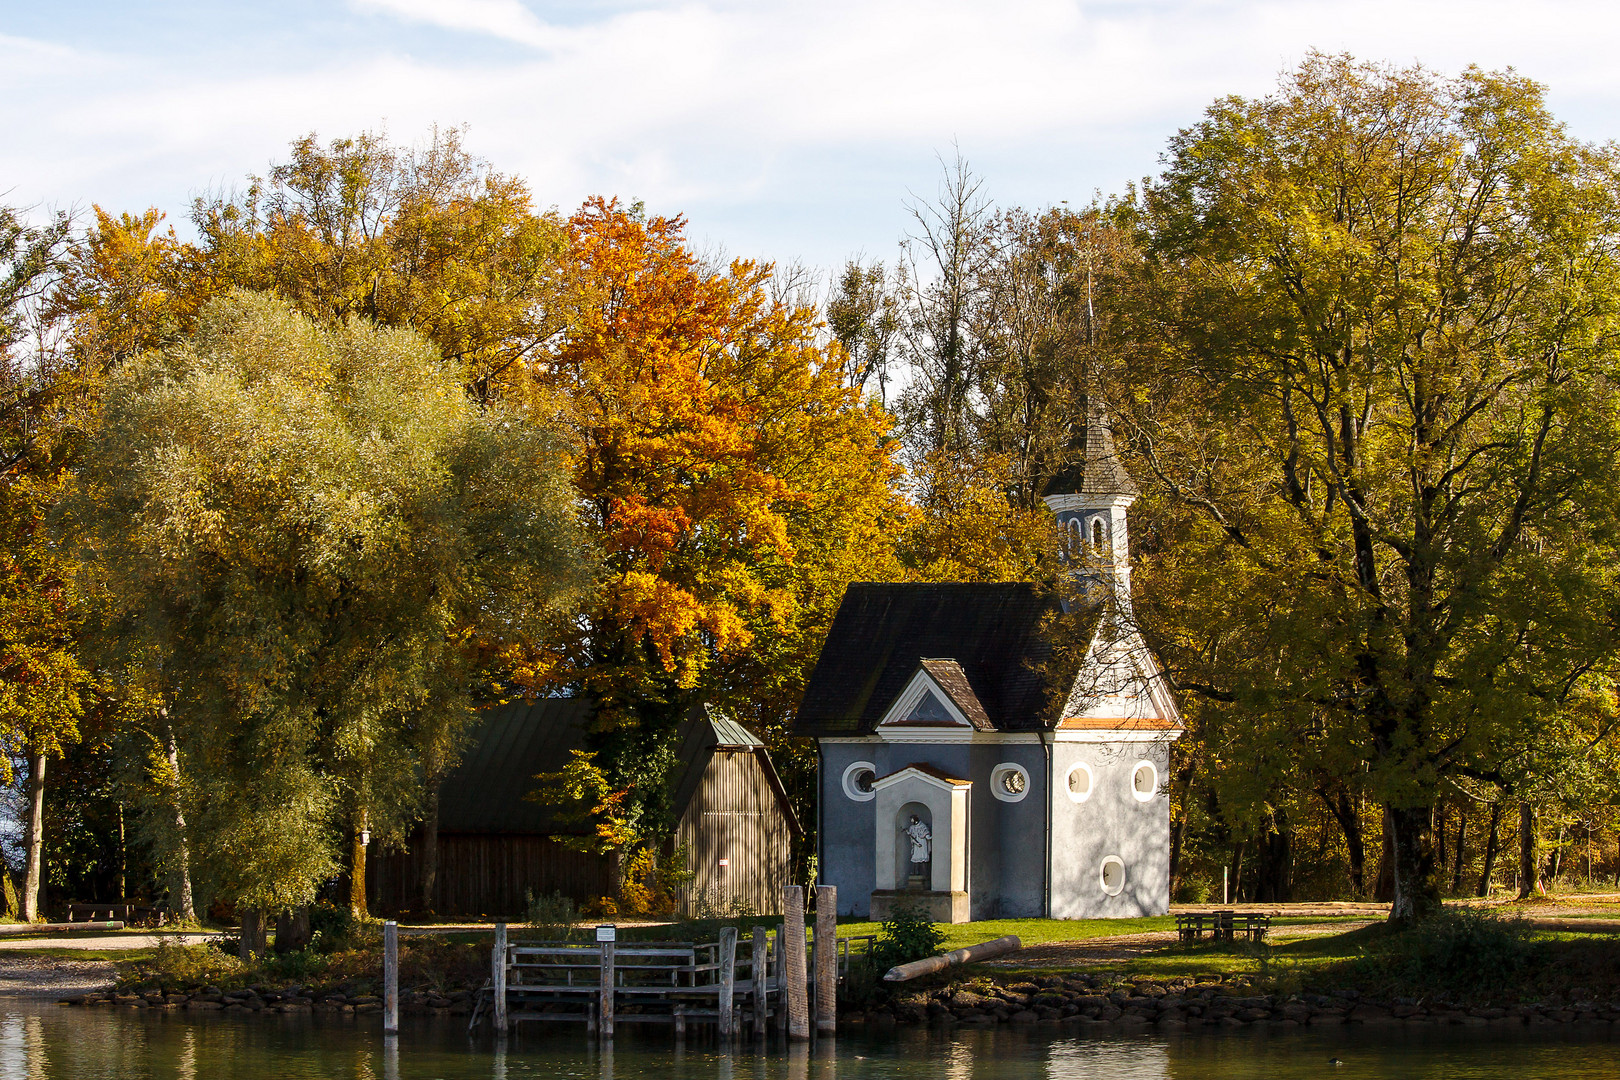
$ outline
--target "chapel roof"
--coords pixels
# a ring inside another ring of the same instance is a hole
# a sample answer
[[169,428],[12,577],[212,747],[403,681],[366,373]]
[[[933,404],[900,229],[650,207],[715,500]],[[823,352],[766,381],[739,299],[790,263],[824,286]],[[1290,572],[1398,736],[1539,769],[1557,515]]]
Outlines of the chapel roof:
[[[1051,679],[1066,674],[1049,670],[1054,650],[1045,625],[1059,610],[1057,598],[1028,583],[856,583],[848,587],[810,679],[794,727],[794,734],[823,737],[870,734],[921,666],[974,718],[955,690],[965,688],[994,731],[1035,731],[1047,726],[1062,697],[1049,692]],[[1070,612],[1067,618],[1096,618],[1096,612]]]

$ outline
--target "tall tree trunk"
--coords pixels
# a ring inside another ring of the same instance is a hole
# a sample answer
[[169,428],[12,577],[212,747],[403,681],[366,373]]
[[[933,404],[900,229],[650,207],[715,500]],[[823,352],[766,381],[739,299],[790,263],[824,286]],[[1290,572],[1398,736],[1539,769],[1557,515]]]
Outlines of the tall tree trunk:
[[1231,888],[1231,902],[1237,902],[1240,898],[1246,843],[1240,841],[1235,851]]
[[1467,813],[1465,807],[1459,807],[1458,820],[1454,846],[1454,866],[1451,878],[1451,894],[1455,896],[1462,894],[1463,880]]
[[437,780],[430,782],[426,810],[422,823],[420,901],[420,912],[431,913],[435,911],[436,887],[438,864],[438,839],[439,793]]
[[282,912],[277,919],[275,949],[276,954],[285,954],[301,951],[309,945],[312,939],[309,907],[304,904],[292,910]]
[[239,958],[245,961],[251,961],[254,957],[262,955],[266,952],[268,921],[264,912],[254,909],[245,909],[240,912]]
[[1519,899],[1527,899],[1541,893],[1538,878],[1539,871],[1538,858],[1537,825],[1534,807],[1529,801],[1520,803],[1519,850]]
[[182,922],[195,923],[197,919],[189,863],[189,847],[187,827],[180,796],[182,780],[177,745],[172,726],[164,719],[164,749],[174,793],[171,808],[177,843],[173,871],[176,881],[177,900],[171,903],[173,914]]
[[1317,793],[1328,807],[1339,825],[1345,839],[1350,865],[1349,869],[1350,883],[1354,895],[1358,897],[1364,895],[1365,883],[1365,845],[1359,813],[1348,789],[1341,786],[1331,795],[1325,787],[1318,787]]
[[1499,799],[1492,807],[1482,870],[1477,895],[1488,898],[1496,861],[1500,848],[1500,830],[1503,802]]
[[1433,817],[1432,826],[1434,832],[1435,854],[1436,866],[1443,871],[1448,863],[1446,817],[1445,807],[1442,803],[1436,807]]
[[22,917],[25,922],[32,922],[40,917],[44,908],[43,837],[46,758],[43,753],[34,752],[29,755],[29,810],[25,876],[22,903]]
[[359,920],[369,916],[366,892],[366,877],[367,833],[366,816],[363,810],[351,832],[350,855],[350,887],[349,904],[351,915]]
[[1282,903],[1291,899],[1291,873],[1293,858],[1292,829],[1284,810],[1279,809],[1273,812],[1270,826],[1260,840],[1255,881],[1254,898],[1259,902]]
[[1189,815],[1189,802],[1197,758],[1190,756],[1185,765],[1180,785],[1180,796],[1177,801],[1180,811],[1179,817],[1173,822],[1171,839],[1169,871],[1171,894],[1174,896],[1179,880],[1181,853],[1186,826]]
[[1393,828],[1389,809],[1385,806],[1382,822],[1382,834],[1379,867],[1374,886],[1374,899],[1380,902],[1393,902],[1395,885]]
[[127,853],[124,808],[121,801],[117,806],[118,840],[118,863],[117,886],[118,899],[121,903],[127,897]]
[[1440,908],[1440,900],[1433,845],[1433,812],[1431,807],[1407,808],[1390,807],[1389,812],[1390,832],[1392,843],[1393,894],[1390,921],[1394,923],[1408,923],[1428,917]]

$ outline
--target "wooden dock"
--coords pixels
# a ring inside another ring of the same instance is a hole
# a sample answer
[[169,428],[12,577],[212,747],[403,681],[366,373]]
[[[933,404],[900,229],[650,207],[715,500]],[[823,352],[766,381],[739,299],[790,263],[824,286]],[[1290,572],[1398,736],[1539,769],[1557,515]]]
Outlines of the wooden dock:
[[488,1019],[498,1037],[529,1021],[582,1023],[592,1036],[611,1040],[619,1023],[668,1024],[679,1039],[694,1025],[711,1027],[722,1042],[744,1037],[763,1040],[772,1026],[792,1038],[808,1038],[812,1014],[818,1030],[831,1031],[835,1018],[837,983],[847,972],[852,955],[870,954],[874,937],[838,938],[833,916],[837,899],[830,888],[820,898],[815,937],[805,935],[801,890],[789,888],[786,892],[800,892],[798,921],[790,913],[782,928],[755,926],[742,934],[736,927],[723,927],[716,941],[619,941],[616,926],[600,926],[591,942],[512,941],[504,924],[496,925],[490,983],[478,997],[468,1031]]

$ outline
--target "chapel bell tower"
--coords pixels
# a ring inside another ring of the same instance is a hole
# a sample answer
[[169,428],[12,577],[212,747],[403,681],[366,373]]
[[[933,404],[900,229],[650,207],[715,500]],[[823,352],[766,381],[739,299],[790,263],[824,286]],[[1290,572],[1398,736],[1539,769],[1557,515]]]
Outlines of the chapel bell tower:
[[1071,427],[1069,460],[1047,485],[1044,501],[1054,513],[1063,535],[1065,556],[1076,572],[1112,589],[1121,604],[1128,605],[1131,590],[1127,510],[1139,493],[1117,456],[1113,438],[1099,400],[1088,393],[1081,422]]

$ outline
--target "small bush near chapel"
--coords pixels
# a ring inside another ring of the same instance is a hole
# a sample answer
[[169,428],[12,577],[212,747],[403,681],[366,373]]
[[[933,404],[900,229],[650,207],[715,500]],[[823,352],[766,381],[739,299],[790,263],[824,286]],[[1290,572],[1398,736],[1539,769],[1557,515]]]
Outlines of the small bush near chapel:
[[874,948],[874,966],[881,972],[890,967],[935,955],[944,940],[944,933],[921,907],[898,903],[891,910],[890,916],[881,925],[881,932]]

